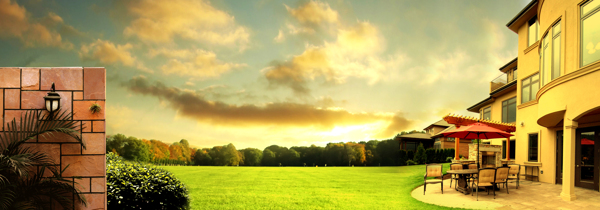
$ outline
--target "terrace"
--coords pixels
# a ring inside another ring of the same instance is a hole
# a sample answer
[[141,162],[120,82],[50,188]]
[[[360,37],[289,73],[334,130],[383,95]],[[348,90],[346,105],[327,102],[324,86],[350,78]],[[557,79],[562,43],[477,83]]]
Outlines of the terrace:
[[517,71],[514,71],[514,75],[511,75],[507,73],[504,73],[491,81],[490,84],[490,93],[491,93],[499,89],[512,82],[516,80],[517,77],[516,72]]
[[444,195],[438,187],[429,187],[425,195],[423,195],[423,186],[415,188],[411,193],[412,197],[422,202],[446,207],[450,207],[474,209],[600,209],[600,192],[582,188],[575,188],[576,201],[564,201],[560,196],[562,185],[528,181],[522,181],[517,190],[514,183],[509,183],[509,194],[506,193],[506,189],[502,188],[496,192],[496,199],[490,192],[490,196],[484,191],[479,191],[479,201],[476,201],[476,196],[467,195],[455,190],[453,185],[450,189],[450,179],[444,180]]

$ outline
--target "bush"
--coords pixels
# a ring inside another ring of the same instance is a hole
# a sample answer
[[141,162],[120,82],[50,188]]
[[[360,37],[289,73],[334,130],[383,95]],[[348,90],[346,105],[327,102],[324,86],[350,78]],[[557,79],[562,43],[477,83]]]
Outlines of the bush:
[[414,161],[409,159],[409,160],[406,161],[406,165],[417,165],[418,163]]
[[109,209],[189,209],[189,199],[186,187],[169,172],[163,169],[158,168],[137,163],[124,162],[121,157],[111,152],[107,156],[106,172],[107,180],[107,197]]
[[407,157],[407,151],[405,150],[399,150],[399,165],[401,166],[406,165]]
[[427,157],[426,163],[432,163],[439,162],[436,159],[435,153],[436,155],[436,149],[430,148],[425,150],[425,153]]
[[420,163],[418,164],[423,164],[427,162],[427,153],[426,155],[425,150],[422,143],[421,142],[417,148],[417,152],[415,154],[414,161]]
[[446,160],[446,162],[452,162],[452,161],[454,157],[447,157]]
[[409,160],[415,159],[414,158],[414,151],[407,151],[406,159]]

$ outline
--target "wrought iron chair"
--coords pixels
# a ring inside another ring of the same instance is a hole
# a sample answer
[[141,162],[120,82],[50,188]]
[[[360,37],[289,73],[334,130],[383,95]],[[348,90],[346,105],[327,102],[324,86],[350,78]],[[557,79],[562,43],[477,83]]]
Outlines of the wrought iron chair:
[[[424,176],[424,194],[425,196],[426,186],[429,184],[440,184],[442,193],[443,195],[443,175],[442,171],[443,167],[441,164],[429,164],[427,165],[426,166],[426,172]],[[439,179],[428,179],[428,177],[432,177],[436,178],[439,177]]]
[[516,188],[517,190],[520,184],[520,164],[510,164],[508,165],[510,168],[509,173],[508,180],[516,180]]
[[500,167],[496,169],[496,177],[494,182],[492,183],[495,185],[500,184],[504,184],[505,187],[507,191],[507,195],[509,193],[507,184],[510,167]]
[[[492,184],[496,179],[496,169],[492,168],[483,168],[485,169],[480,169],[478,172],[478,177],[474,179],[473,184],[474,185],[476,185],[475,190],[476,190],[477,200],[478,202],[478,195],[479,187],[485,187],[488,194],[489,196],[489,192],[488,188],[495,186]],[[494,192],[494,200],[495,198],[495,190]]]
[[[463,168],[462,164],[460,164],[454,163],[456,164],[451,164],[450,167],[451,170],[462,170]],[[449,186],[450,188],[454,179],[455,181],[455,189],[458,182],[459,177],[458,174],[452,174],[451,179],[450,186]]]

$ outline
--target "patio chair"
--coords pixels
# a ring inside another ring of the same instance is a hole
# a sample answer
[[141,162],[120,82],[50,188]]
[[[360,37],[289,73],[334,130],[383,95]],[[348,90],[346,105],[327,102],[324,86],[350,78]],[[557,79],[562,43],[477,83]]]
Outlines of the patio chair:
[[510,168],[508,167],[498,167],[496,170],[496,177],[494,182],[493,183],[494,185],[503,184],[504,184],[505,187],[507,191],[507,194],[509,194],[508,189],[507,183],[508,179],[508,176]]
[[[468,167],[468,169],[477,169],[477,164],[469,164]],[[473,181],[475,178],[476,180],[477,174],[473,174],[472,176],[471,174],[471,178],[470,176],[468,181]]]
[[516,189],[518,189],[520,182],[520,164],[510,164],[508,165],[510,168],[509,173],[508,180],[516,180]]
[[[462,170],[463,168],[462,164],[454,163],[456,164],[451,164],[450,167],[451,170]],[[454,179],[455,181],[455,189],[458,182],[459,177],[458,174],[452,174],[451,179],[450,186],[449,186],[450,188]]]
[[[429,164],[427,165],[426,166],[426,172],[424,176],[424,194],[425,196],[426,186],[429,184],[440,184],[442,193],[443,195],[443,176],[442,172],[443,166],[440,164]],[[436,178],[439,177],[439,179],[428,179],[428,177],[432,177]]]
[[[474,180],[472,184],[477,186],[474,188],[476,189],[477,201],[478,199],[478,195],[479,187],[485,187],[488,194],[489,196],[489,192],[488,188],[495,186],[492,184],[496,179],[496,169],[492,168],[483,168],[485,169],[480,169],[478,172],[478,177]],[[495,190],[494,192],[494,200],[495,198]]]

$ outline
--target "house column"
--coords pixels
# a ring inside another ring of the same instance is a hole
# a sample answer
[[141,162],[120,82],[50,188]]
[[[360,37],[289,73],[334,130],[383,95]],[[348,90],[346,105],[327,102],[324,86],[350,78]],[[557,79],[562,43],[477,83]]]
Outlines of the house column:
[[509,161],[510,161],[510,137],[507,137],[506,150],[506,160]]
[[574,191],[575,177],[575,173],[576,135],[576,129],[579,123],[565,117],[564,119],[564,123],[563,150],[563,170],[562,187],[562,191],[560,195],[564,201],[572,201],[576,199]]
[[460,160],[459,155],[459,154],[460,138],[455,138],[455,160]]

